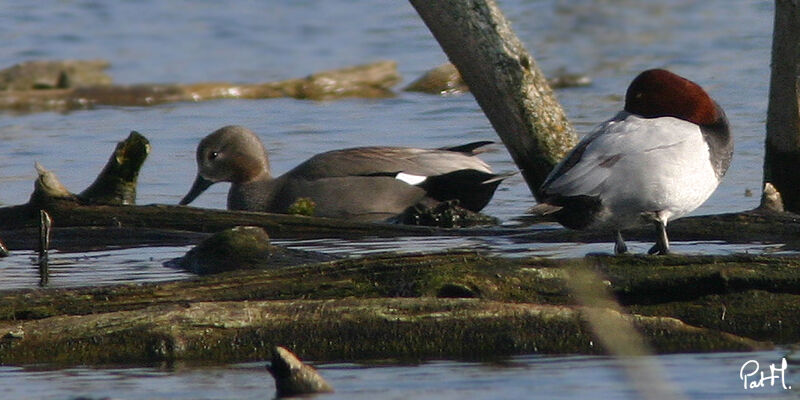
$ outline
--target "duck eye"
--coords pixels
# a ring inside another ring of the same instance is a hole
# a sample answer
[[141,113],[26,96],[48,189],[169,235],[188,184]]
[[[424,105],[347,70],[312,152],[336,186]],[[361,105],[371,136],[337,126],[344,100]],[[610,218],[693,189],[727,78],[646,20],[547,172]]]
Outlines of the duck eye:
[[210,160],[215,160],[219,155],[219,153],[215,151],[209,153],[208,158]]

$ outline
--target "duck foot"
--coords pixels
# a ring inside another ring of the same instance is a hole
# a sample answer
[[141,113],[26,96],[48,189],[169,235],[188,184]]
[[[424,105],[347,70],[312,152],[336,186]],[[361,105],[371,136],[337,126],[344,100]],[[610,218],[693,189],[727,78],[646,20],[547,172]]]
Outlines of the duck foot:
[[654,246],[649,249],[648,254],[653,255],[666,255],[670,253],[670,247],[669,242],[666,231],[666,226],[664,222],[657,220],[654,223],[656,230],[656,242]]

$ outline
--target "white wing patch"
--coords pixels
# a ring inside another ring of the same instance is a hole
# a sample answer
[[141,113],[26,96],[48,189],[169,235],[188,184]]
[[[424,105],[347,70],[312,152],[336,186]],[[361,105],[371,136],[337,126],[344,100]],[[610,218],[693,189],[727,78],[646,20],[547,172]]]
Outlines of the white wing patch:
[[394,178],[407,183],[411,185],[416,185],[420,184],[428,178],[425,176],[416,175],[399,172]]

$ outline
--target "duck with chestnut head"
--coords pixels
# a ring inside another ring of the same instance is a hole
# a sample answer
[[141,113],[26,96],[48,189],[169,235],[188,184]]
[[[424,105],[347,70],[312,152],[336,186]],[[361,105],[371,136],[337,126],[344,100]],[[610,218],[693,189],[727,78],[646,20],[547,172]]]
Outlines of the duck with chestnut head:
[[656,244],[649,250],[649,254],[668,254],[669,244],[666,229],[668,222],[694,210],[706,201],[715,190],[729,167],[733,151],[733,142],[725,112],[699,85],[664,69],[653,69],[642,72],[634,79],[627,90],[624,109],[586,135],[566,157],[553,170],[539,189],[541,202],[531,210],[538,214],[552,214],[565,227],[573,229],[608,229],[614,232],[616,254],[628,252],[619,230],[645,222],[653,223],[656,231]]

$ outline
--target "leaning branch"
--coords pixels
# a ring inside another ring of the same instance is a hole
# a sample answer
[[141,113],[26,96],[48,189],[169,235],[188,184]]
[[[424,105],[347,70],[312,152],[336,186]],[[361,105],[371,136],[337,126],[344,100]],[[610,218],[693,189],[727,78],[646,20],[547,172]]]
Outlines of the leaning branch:
[[534,196],[550,171],[576,143],[576,136],[553,92],[536,63],[513,32],[507,20],[493,0],[454,0],[440,1],[410,0],[451,61],[457,68],[494,128],[508,149]]

